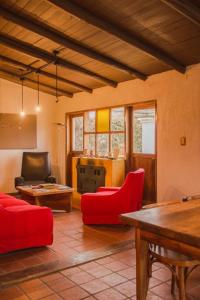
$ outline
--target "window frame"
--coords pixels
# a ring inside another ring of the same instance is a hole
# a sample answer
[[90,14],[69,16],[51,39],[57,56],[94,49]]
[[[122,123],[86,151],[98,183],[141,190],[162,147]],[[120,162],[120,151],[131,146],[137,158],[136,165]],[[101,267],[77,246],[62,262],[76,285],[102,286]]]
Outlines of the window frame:
[[[103,157],[99,155],[97,153],[97,135],[100,134],[108,134],[109,138],[108,156],[103,156],[105,157],[109,157],[111,152],[111,142],[112,134],[116,134],[119,133],[124,134],[124,154],[123,156],[119,156],[120,158],[125,159],[126,153],[126,138],[127,140],[126,133],[126,106],[124,105],[118,105],[120,106],[108,107],[104,107],[96,109],[86,110],[80,113],[76,113],[70,114],[70,120],[71,118],[70,127],[71,127],[70,134],[70,148],[71,152],[77,155],[78,155],[82,154],[85,148],[85,140],[86,142],[85,136],[90,134],[94,134],[95,138],[95,151],[94,156]],[[78,117],[79,117],[82,116],[83,118],[83,147],[82,151],[77,151],[73,150],[73,118]],[[124,130],[117,130],[115,131],[111,130],[111,125],[112,120],[111,119],[111,115],[112,109],[116,109],[117,108],[123,108],[124,110]],[[102,109],[108,109],[109,111],[109,130],[107,131],[98,132],[97,129],[97,124],[98,120],[97,119],[98,113],[96,113],[100,110],[104,110]],[[87,131],[85,130],[86,126],[86,113],[94,111],[95,113],[95,131]]]

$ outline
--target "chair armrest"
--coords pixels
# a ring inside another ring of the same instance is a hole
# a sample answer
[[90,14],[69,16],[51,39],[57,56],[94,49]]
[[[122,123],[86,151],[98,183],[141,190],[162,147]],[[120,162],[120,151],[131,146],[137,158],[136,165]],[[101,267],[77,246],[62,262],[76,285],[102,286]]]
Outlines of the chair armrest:
[[51,183],[56,183],[56,178],[53,176],[48,176],[46,180],[46,182]]
[[117,191],[121,189],[121,187],[99,187],[97,190],[97,192],[101,192],[112,191]]
[[16,177],[15,180],[15,187],[18,186],[23,186],[25,181],[24,178],[25,177],[19,176],[21,177]]

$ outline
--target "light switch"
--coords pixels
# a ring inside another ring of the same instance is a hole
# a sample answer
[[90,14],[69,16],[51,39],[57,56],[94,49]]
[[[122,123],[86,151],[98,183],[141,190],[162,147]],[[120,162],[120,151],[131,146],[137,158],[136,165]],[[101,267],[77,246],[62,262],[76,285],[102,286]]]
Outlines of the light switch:
[[180,144],[181,146],[185,146],[186,144],[186,136],[182,136],[181,138],[180,136]]

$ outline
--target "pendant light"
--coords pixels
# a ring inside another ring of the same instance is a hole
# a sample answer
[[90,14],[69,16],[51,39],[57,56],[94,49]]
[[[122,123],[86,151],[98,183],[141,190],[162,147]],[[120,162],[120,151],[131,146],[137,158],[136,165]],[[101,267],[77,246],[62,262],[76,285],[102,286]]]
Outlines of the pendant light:
[[24,105],[24,87],[23,82],[24,84],[24,78],[22,77],[21,79],[20,77],[22,90],[21,105],[21,109],[20,116],[23,117],[25,116]]
[[36,112],[40,112],[41,110],[40,104],[39,93],[40,93],[39,86],[39,73],[37,73],[37,104],[36,109],[35,107]]

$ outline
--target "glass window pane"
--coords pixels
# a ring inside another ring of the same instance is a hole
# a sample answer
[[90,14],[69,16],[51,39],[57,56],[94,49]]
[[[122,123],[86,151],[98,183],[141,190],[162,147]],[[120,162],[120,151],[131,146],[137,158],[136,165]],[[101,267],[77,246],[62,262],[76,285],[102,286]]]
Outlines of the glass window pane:
[[97,132],[108,132],[109,130],[109,121],[110,123],[109,116],[109,109],[101,109],[103,110],[98,110],[97,113]]
[[108,156],[109,152],[109,134],[97,134],[97,155],[100,156]]
[[120,108],[115,108],[111,109],[111,131],[123,131],[125,126],[124,125],[125,120],[124,119],[124,107],[118,107]]
[[116,134],[111,134],[111,147],[112,157],[114,153],[119,152],[119,156],[124,156],[125,152],[125,138],[123,133],[114,133]]
[[83,151],[83,116],[78,116],[80,117],[73,117],[72,120],[72,150],[75,151]]
[[[84,149],[88,151],[87,152],[88,154],[93,154],[94,156],[95,152],[95,134],[85,134],[84,139],[85,137],[84,141],[85,145],[84,144]],[[91,152],[92,150],[92,153]]]
[[85,131],[88,132],[95,132],[95,121],[96,115],[95,111],[88,111],[90,112],[86,112],[84,116],[86,118],[84,119],[85,125]]
[[147,109],[135,110],[133,113],[133,149],[134,153],[139,153],[154,154],[155,152],[155,108],[151,108],[153,109]]

